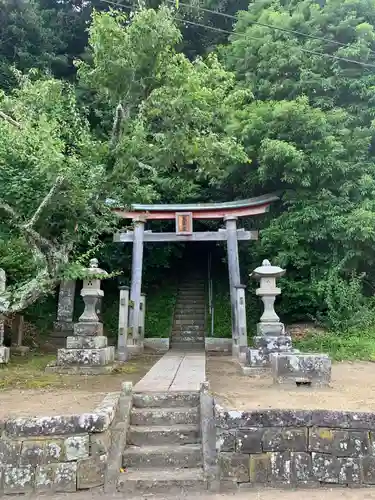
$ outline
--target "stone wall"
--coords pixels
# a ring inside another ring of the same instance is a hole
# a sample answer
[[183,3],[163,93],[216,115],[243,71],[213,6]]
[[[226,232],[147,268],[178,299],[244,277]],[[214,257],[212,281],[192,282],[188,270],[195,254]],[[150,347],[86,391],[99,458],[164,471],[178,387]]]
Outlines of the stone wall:
[[351,486],[360,486],[375,485],[375,413],[348,412],[342,411],[311,411],[271,410],[246,412],[226,411],[216,404],[215,409],[216,441],[218,471],[221,486],[226,486],[245,488],[252,485],[277,486],[320,486],[336,484]]
[[49,417],[30,417],[9,419],[0,423],[0,495],[35,492],[69,492],[103,485],[107,466],[107,458],[113,444],[113,431],[118,421],[123,420],[120,410],[120,393],[110,393],[92,413]]

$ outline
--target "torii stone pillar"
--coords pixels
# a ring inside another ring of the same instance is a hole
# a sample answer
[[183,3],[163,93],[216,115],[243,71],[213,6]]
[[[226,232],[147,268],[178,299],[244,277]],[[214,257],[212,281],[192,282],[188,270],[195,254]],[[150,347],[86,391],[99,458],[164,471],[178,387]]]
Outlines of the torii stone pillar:
[[237,291],[236,287],[240,285],[240,273],[238,249],[237,230],[237,216],[229,215],[224,218],[226,226],[227,234],[227,248],[228,264],[229,278],[230,294],[231,306],[232,328],[232,352],[236,357],[240,351],[237,311]]
[[122,362],[128,361],[127,339],[128,333],[129,302],[129,287],[125,286],[119,286],[120,293],[119,302],[119,312],[118,335],[118,346],[117,359]]
[[133,345],[139,346],[141,348],[143,347],[139,331],[140,323],[140,314],[141,294],[142,280],[143,258],[144,231],[145,221],[145,217],[141,216],[133,220],[134,226],[133,252],[132,257],[132,266],[131,287],[130,294],[131,306],[129,320],[130,318],[130,325],[132,328],[132,339]]

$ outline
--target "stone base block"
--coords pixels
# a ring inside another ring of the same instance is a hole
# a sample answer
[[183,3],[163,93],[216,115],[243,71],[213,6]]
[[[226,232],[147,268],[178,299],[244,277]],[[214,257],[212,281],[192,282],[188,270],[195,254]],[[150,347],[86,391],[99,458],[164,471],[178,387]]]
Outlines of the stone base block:
[[11,354],[13,354],[21,356],[28,356],[28,355],[30,351],[30,347],[26,346],[19,346],[15,345],[10,347]]
[[257,324],[257,335],[260,336],[268,335],[273,336],[281,336],[285,335],[285,327],[283,323],[279,322],[262,322]]
[[211,353],[218,353],[231,354],[232,352],[232,339],[223,338],[205,337],[205,348],[206,352]]
[[269,358],[268,354],[266,354],[260,349],[249,348],[247,349],[246,358],[246,365],[250,367],[257,368],[264,368],[268,367],[269,363]]
[[108,347],[108,337],[104,336],[84,337],[74,336],[68,336],[66,342],[66,349],[100,349]]
[[57,353],[57,365],[62,366],[78,365],[79,366],[103,366],[114,362],[115,353],[113,345],[110,347],[91,349],[59,349]]
[[275,384],[286,384],[307,383],[316,386],[325,386],[329,385],[331,378],[331,360],[328,355],[324,354],[280,353],[275,353],[270,355],[270,359],[273,378]]
[[103,336],[103,324],[99,322],[80,322],[74,324],[74,336]]
[[159,338],[155,337],[157,338],[145,338],[144,341],[144,347],[152,350],[156,352],[166,352],[169,350],[170,346],[170,339],[168,338]]
[[253,343],[254,347],[263,351],[263,353],[268,354],[275,352],[291,351],[292,347],[292,340],[290,336],[275,336],[267,335],[265,336],[254,336]]
[[52,336],[61,336],[63,337],[73,333],[74,327],[74,323],[70,321],[57,321],[55,322],[54,323],[54,330],[52,334]]
[[130,358],[139,354],[142,354],[144,350],[144,346],[143,343],[141,344],[127,344],[127,353],[129,358]]
[[9,362],[10,356],[10,350],[8,347],[2,346],[0,348],[0,364],[5,364]]

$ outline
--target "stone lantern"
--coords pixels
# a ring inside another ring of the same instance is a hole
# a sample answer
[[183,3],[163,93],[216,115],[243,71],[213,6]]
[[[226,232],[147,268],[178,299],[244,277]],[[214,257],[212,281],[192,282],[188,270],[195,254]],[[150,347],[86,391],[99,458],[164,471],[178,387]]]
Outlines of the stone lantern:
[[[280,322],[280,319],[276,313],[274,307],[276,296],[281,295],[281,289],[276,286],[276,279],[284,275],[286,271],[277,266],[273,266],[268,260],[264,260],[261,266],[256,268],[251,275],[251,277],[260,281],[260,285],[255,294],[260,297],[264,306],[264,311],[260,319],[258,334],[263,332],[267,334],[278,332],[283,333],[283,326]],[[267,324],[271,324],[269,329],[267,328]],[[281,324],[282,326],[280,331]]]
[[84,280],[81,295],[85,305],[84,310],[78,321],[74,326],[74,336],[67,337],[66,349],[59,349],[57,355],[57,362],[54,371],[63,372],[68,372],[72,371],[89,374],[104,373],[109,371],[113,368],[114,356],[114,347],[108,347],[108,341],[107,337],[103,335],[103,325],[99,320],[96,307],[98,300],[104,296],[104,292],[101,289],[101,279],[107,275],[107,272],[99,268],[97,259],[90,259],[90,266],[86,271],[87,276]]
[[83,286],[81,291],[81,295],[85,304],[85,308],[83,314],[79,318],[79,322],[99,322],[99,318],[97,314],[97,302],[104,296],[104,292],[101,289],[101,278],[107,275],[108,273],[98,267],[98,260],[94,258],[90,260],[90,266],[87,270],[88,277],[83,282]]
[[254,347],[247,350],[247,362],[249,366],[256,367],[265,367],[269,366],[270,358],[270,353],[290,351],[292,347],[290,337],[285,335],[285,328],[274,308],[275,299],[282,291],[277,287],[276,280],[285,274],[285,270],[277,266],[273,266],[268,260],[264,260],[261,266],[255,269],[250,276],[255,279],[259,280],[260,285],[255,294],[260,297],[264,306],[264,311],[257,326],[257,334],[254,338]]

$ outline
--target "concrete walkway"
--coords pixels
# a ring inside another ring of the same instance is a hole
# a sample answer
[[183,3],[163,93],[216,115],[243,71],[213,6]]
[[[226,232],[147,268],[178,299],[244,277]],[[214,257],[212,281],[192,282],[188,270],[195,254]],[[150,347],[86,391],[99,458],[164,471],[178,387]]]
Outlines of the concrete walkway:
[[179,391],[198,391],[202,382],[205,381],[205,352],[184,352],[171,350],[162,357],[134,387],[134,392],[156,392]]

